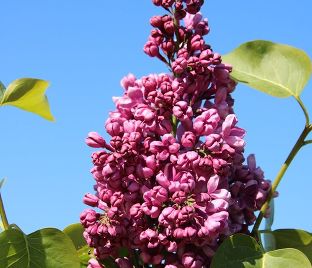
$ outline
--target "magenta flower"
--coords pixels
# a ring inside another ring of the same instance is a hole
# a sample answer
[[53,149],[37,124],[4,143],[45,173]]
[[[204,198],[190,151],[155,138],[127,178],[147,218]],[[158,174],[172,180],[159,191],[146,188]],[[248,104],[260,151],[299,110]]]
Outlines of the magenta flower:
[[201,13],[192,14],[188,13],[187,13],[183,21],[184,21],[185,27],[190,30],[194,30],[198,24],[202,21],[202,17]]
[[[265,180],[262,170],[257,166],[253,155],[249,156],[244,165],[245,131],[239,127],[233,108],[234,102],[231,94],[235,87],[235,83],[230,77],[231,67],[223,63],[220,55],[214,52],[203,38],[209,31],[208,22],[199,12],[204,0],[152,0],[155,5],[171,11],[167,15],[151,17],[150,24],[154,27],[144,47],[144,52],[151,57],[155,57],[165,63],[171,73],[151,74],[138,79],[133,74],[129,74],[120,81],[125,93],[121,96],[112,98],[117,108],[110,113],[104,127],[111,138],[106,142],[97,132],[90,132],[86,140],[87,145],[100,149],[92,154],[93,167],[91,172],[95,180],[95,194],[87,193],[82,201],[95,209],[86,209],[80,216],[80,220],[85,229],[84,236],[89,245],[94,248],[95,259],[90,260],[88,268],[101,267],[100,262],[108,258],[113,259],[118,267],[125,268],[133,267],[135,258],[146,266],[154,265],[160,268],[208,268],[215,251],[226,236],[239,232],[248,233],[248,228],[255,220],[255,213],[265,201],[271,186],[269,181]],[[118,256],[120,248],[128,248],[129,255],[122,257]]]
[[203,267],[204,261],[201,257],[194,254],[195,253],[188,252],[186,253],[184,253],[182,257],[182,264],[187,268],[199,268]]
[[117,258],[115,261],[119,268],[132,268],[133,266],[130,260],[126,257],[122,258]]
[[220,120],[220,117],[216,109],[212,109],[205,111],[200,115],[194,119],[194,123],[193,126],[196,134],[200,135],[208,135],[212,133],[217,127]]
[[88,263],[88,267],[86,268],[103,268],[103,266],[95,259],[90,259]]
[[97,207],[98,205],[99,198],[96,196],[92,194],[89,193],[85,195],[83,199],[83,202],[87,205],[94,207]]
[[185,57],[180,57],[178,58],[173,62],[171,67],[172,67],[173,72],[179,75],[180,74],[181,74],[186,70],[187,66],[187,61]]
[[88,136],[85,141],[88,146],[95,148],[104,148],[106,144],[105,140],[96,132],[90,132],[88,135]]
[[177,143],[174,137],[170,134],[165,134],[163,137],[162,141],[155,141],[151,142],[150,147],[150,152],[155,154],[157,159],[160,160],[165,160],[171,155],[169,154],[173,154],[177,153],[180,147],[179,143]]
[[152,57],[155,57],[159,55],[159,49],[156,42],[152,41],[148,41],[144,47],[144,52],[148,55]]
[[182,136],[181,139],[181,143],[184,147],[189,148],[193,148],[195,146],[197,139],[197,137],[193,132],[189,131],[185,131]]

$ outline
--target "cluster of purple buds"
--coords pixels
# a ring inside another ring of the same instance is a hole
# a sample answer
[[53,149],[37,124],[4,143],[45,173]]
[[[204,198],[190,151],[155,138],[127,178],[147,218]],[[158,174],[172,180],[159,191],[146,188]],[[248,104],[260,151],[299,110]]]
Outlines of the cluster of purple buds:
[[[262,170],[256,166],[254,155],[248,156],[246,165],[243,153],[245,144],[244,139],[245,131],[237,125],[237,119],[233,110],[234,102],[231,95],[236,83],[230,78],[231,66],[222,63],[220,55],[215,53],[202,37],[209,32],[208,22],[199,12],[204,0],[153,0],[154,4],[170,12],[166,15],[152,17],[151,24],[154,28],[144,48],[145,53],[152,57],[157,57],[170,68],[171,74],[153,74],[137,79],[132,73],[122,79],[121,85],[124,89],[124,96],[113,98],[117,109],[111,113],[104,126],[111,139],[107,143],[97,132],[90,132],[85,142],[90,146],[100,150],[91,154],[94,166],[91,171],[96,182],[94,187],[96,194],[85,194],[84,203],[94,208],[85,210],[80,218],[85,230],[84,235],[87,242],[94,250],[95,259],[90,260],[89,268],[102,267],[101,261],[108,258],[113,259],[118,267],[125,268],[136,267],[137,263],[168,268],[194,268],[209,267],[213,255],[218,247],[226,237],[238,232],[248,233],[248,227],[254,223],[256,211],[260,209],[266,198],[271,186],[269,181],[265,180]],[[120,247],[128,249],[128,257],[119,256]]]

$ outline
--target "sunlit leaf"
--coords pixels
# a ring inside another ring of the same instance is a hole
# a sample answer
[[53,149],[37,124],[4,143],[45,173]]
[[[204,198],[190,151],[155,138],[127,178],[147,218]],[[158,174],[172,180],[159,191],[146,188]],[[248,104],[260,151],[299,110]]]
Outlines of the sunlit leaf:
[[274,235],[276,243],[276,247],[277,249],[288,248],[295,248],[301,251],[310,259],[311,263],[312,263],[312,234],[303,230],[295,229],[277,229],[279,230],[275,230],[271,233]]
[[53,121],[54,119],[51,113],[47,97],[46,98],[45,92],[48,86],[48,82],[43,80],[38,79],[26,78],[22,78],[14,81],[8,86],[3,96],[1,101],[1,105],[12,105],[22,109],[39,115],[48,120]]
[[287,97],[292,96],[299,97],[303,89],[307,83],[312,73],[312,64],[310,58],[304,51],[287,45],[274,43],[269,41],[259,40],[248,42],[243,44],[228,54],[223,56],[223,62],[231,64],[233,68],[231,75],[234,79],[258,90],[276,97]]
[[296,249],[292,248],[287,248],[283,249],[280,249],[268,252],[263,255],[263,263],[258,267],[265,268],[292,268],[296,267],[301,268],[311,268],[311,264],[308,258],[300,251]]
[[70,225],[65,228],[63,232],[70,237],[77,251],[77,253],[81,263],[81,267],[86,267],[88,266],[88,262],[91,257],[93,257],[93,253],[92,255],[93,250],[87,244],[83,236],[83,232],[84,230],[83,226],[79,223],[75,223]]
[[93,253],[92,255],[93,250],[87,245],[77,250],[77,253],[80,260],[81,266],[82,267],[86,267],[88,266],[88,262],[90,258],[94,257]]
[[29,235],[25,235],[20,229],[11,228],[0,233],[0,268],[14,267],[33,268],[39,267],[42,268],[80,268],[80,263],[75,248],[69,237],[59,230],[52,228],[41,229]]
[[84,229],[82,225],[80,223],[76,223],[68,226],[63,230],[64,233],[68,235],[73,242],[75,246],[76,249],[79,249],[83,247],[87,244],[83,236]]
[[212,261],[211,268],[285,268],[292,268],[296,267],[305,268],[311,268],[311,265],[307,257],[299,250],[291,248],[275,250],[265,253],[255,239],[249,236],[241,234],[236,234],[225,240],[218,249]]

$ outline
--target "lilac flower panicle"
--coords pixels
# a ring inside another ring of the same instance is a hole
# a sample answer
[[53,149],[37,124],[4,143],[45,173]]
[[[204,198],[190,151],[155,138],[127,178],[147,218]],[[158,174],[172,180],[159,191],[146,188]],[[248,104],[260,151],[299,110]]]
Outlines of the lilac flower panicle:
[[[235,88],[235,82],[230,78],[231,66],[223,63],[220,55],[212,50],[202,37],[209,33],[208,19],[204,19],[200,11],[204,0],[152,0],[153,4],[171,12],[169,14],[151,17],[150,24],[154,27],[144,47],[144,52],[151,57],[156,57],[169,67],[171,73],[151,74],[138,79],[131,73],[121,80],[124,96],[112,98],[117,108],[110,113],[105,123],[106,132],[111,136],[107,142],[97,132],[90,132],[86,140],[88,146],[99,149],[92,154],[93,167],[91,172],[95,180],[95,194],[87,193],[82,201],[91,208],[82,212],[80,219],[85,229],[84,236],[88,244],[93,248],[97,260],[91,259],[88,267],[102,267],[101,262],[107,258],[112,258],[118,267],[124,268],[133,267],[137,255],[144,264],[168,268],[195,268],[208,267],[216,250],[225,238],[237,232],[248,233],[248,226],[255,222],[255,212],[260,209],[266,199],[271,187],[270,182],[264,178],[263,172],[256,164],[254,155],[248,156],[245,164],[244,149],[245,145],[244,136],[246,131],[238,126],[238,121],[233,109],[234,102],[231,94]],[[119,257],[118,252],[121,247],[129,249],[128,257]]]

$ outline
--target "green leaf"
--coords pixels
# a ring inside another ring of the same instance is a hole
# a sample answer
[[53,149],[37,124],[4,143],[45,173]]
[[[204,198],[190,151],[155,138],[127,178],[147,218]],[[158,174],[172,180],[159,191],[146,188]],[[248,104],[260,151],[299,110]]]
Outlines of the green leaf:
[[77,253],[81,263],[81,267],[86,267],[88,266],[88,262],[91,257],[93,257],[93,253],[92,255],[93,250],[88,246],[83,236],[84,229],[82,225],[80,223],[76,223],[70,225],[65,228],[63,232],[71,239],[77,251]]
[[22,78],[14,81],[8,86],[1,100],[1,105],[12,105],[22,109],[36,114],[48,120],[53,121],[54,119],[51,113],[47,97],[45,96],[45,92],[48,86],[48,82],[43,80],[38,79],[26,78]]
[[252,266],[252,264],[259,265],[257,264],[261,263],[262,253],[260,245],[254,239],[249,236],[241,234],[237,234],[230,237],[224,241],[218,249],[212,261],[211,268],[225,268],[229,267],[233,268],[240,267],[259,267],[257,266]]
[[87,244],[83,236],[84,228],[80,223],[76,223],[68,226],[63,230],[64,233],[69,236],[75,246],[76,249],[79,249],[87,245]]
[[0,233],[0,268],[5,268],[9,267],[16,268],[60,268],[80,268],[80,263],[75,248],[69,237],[59,230],[52,228],[41,229],[29,235],[25,235],[21,230],[10,227],[10,229]]
[[82,267],[87,267],[88,265],[88,263],[89,259],[94,257],[93,253],[92,255],[93,250],[87,245],[77,250],[77,253],[80,260],[81,266]]
[[307,257],[300,251],[296,249],[290,248],[283,248],[285,249],[281,249],[268,252],[263,255],[263,262],[261,266],[258,267],[268,268],[270,267],[279,268],[296,268],[294,267],[303,268],[311,268],[311,264]]
[[311,264],[305,255],[298,250],[290,248],[272,251],[265,253],[255,239],[249,236],[241,234],[237,234],[230,237],[223,242],[218,249],[211,263],[211,268],[285,268],[292,268],[296,267],[305,268],[311,268]]
[[231,64],[233,68],[231,75],[235,80],[246,84],[251,87],[276,97],[286,97],[293,96],[297,99],[310,78],[312,71],[312,64],[310,58],[304,51],[287,45],[274,43],[269,41],[259,40],[248,42],[243,44],[228,54],[223,56],[223,62]]
[[295,248],[301,251],[308,257],[312,264],[312,235],[309,233],[303,230],[293,229],[277,229],[279,230],[275,230],[271,233],[274,235],[276,243],[276,247],[277,249],[288,248]]

